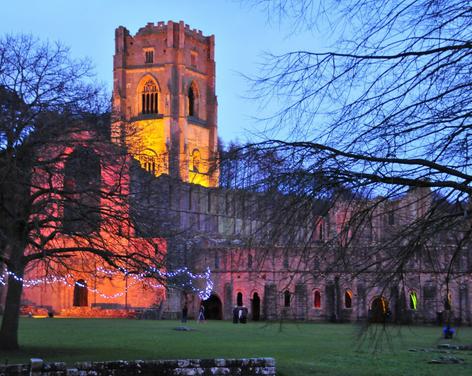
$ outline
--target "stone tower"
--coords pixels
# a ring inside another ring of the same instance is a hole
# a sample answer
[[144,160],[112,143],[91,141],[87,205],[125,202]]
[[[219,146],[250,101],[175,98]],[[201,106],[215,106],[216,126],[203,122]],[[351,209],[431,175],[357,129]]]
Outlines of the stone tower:
[[155,175],[168,174],[183,181],[202,185],[208,187],[216,187],[218,183],[218,172],[215,161],[217,154],[217,102],[215,88],[214,36],[203,36],[200,30],[191,29],[182,22],[177,23],[170,22],[149,23],[132,36],[127,29],[121,26],[115,30],[115,40],[113,106],[115,117],[112,127],[112,141],[127,146],[129,151],[140,163],[143,168]]

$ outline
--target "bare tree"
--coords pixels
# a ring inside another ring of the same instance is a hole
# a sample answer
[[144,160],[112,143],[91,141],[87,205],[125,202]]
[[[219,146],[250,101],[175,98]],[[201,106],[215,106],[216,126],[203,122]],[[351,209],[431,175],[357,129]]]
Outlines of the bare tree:
[[[468,1],[414,0],[397,2],[385,1],[335,1],[286,0],[252,2],[265,8],[270,16],[279,16],[281,22],[293,22],[295,28],[340,35],[333,47],[319,52],[311,50],[309,38],[306,49],[268,56],[260,76],[255,78],[253,90],[266,107],[279,109],[262,120],[271,123],[280,136],[249,147],[277,153],[287,164],[267,178],[287,197],[299,197],[297,204],[280,211],[285,219],[303,207],[307,218],[313,219],[313,199],[329,199],[329,209],[345,213],[345,222],[324,246],[331,256],[331,270],[356,274],[370,272],[371,283],[388,291],[393,286],[401,286],[414,260],[424,260],[414,266],[419,270],[429,259],[428,270],[442,275],[447,296],[452,275],[467,277],[467,271],[456,266],[470,248],[469,197],[471,191],[470,128],[471,113],[472,7]],[[440,262],[436,256],[442,252]]]
[[109,116],[109,101],[99,86],[94,83],[90,62],[83,60],[77,61],[70,58],[68,49],[59,44],[42,43],[31,36],[4,36],[0,42],[0,259],[8,277],[6,301],[0,333],[0,348],[13,349],[18,347],[18,320],[25,268],[33,269],[38,276],[59,276],[76,271],[82,272],[93,271],[97,264],[130,274],[143,273],[158,279],[160,274],[151,272],[162,267],[163,245],[155,237],[140,241],[133,238],[133,222],[130,217],[128,201],[130,160],[124,151],[108,142]]

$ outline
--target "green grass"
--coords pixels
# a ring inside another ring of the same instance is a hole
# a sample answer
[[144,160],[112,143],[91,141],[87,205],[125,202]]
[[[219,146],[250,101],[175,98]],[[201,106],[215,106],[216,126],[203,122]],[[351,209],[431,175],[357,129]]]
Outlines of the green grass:
[[[344,324],[295,324],[291,323],[277,324],[253,323],[238,326],[228,322],[187,323],[196,330],[188,333],[171,330],[181,323],[174,321],[147,321],[108,319],[34,319],[22,318],[20,324],[20,342],[22,347],[20,351],[0,353],[0,361],[11,363],[26,362],[32,357],[40,357],[47,361],[64,361],[70,364],[75,361],[88,360],[203,358],[275,357],[279,376],[315,375],[431,375],[472,375],[472,352],[458,351],[453,354],[466,360],[464,364],[442,365],[431,365],[426,362],[443,354],[435,352],[409,352],[410,348],[433,349],[441,341],[441,327],[414,327],[392,328],[385,334],[380,326],[371,326],[364,342],[358,340],[359,326]],[[472,344],[472,328],[458,328],[456,343]]]

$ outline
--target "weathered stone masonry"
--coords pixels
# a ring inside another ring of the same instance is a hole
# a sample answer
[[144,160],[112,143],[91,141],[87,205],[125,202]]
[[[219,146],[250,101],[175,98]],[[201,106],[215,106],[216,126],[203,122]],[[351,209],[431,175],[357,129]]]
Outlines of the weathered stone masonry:
[[39,359],[32,359],[31,364],[7,365],[0,365],[0,376],[97,376],[129,376],[133,375],[152,376],[207,376],[216,375],[239,376],[254,376],[258,375],[271,376],[276,376],[275,360],[271,358],[250,358],[246,359],[200,359],[127,361],[93,362],[82,362],[76,363],[71,367],[62,362],[50,363],[44,363]]

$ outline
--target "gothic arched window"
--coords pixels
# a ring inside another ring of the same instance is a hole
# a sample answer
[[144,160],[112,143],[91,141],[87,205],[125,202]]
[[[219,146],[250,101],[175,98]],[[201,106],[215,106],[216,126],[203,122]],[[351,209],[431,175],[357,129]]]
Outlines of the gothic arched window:
[[189,86],[188,93],[188,116],[197,117],[198,117],[198,91],[196,86],[194,82]]
[[141,106],[142,110],[142,114],[158,114],[158,89],[157,85],[153,80],[149,79],[144,85],[141,94],[141,100],[142,104]]
[[345,291],[344,304],[345,302],[345,308],[349,309],[352,308],[352,295],[353,297],[352,291],[348,289],[348,290]]
[[415,291],[411,291],[409,297],[410,309],[413,310],[417,310],[418,302],[417,294]]

